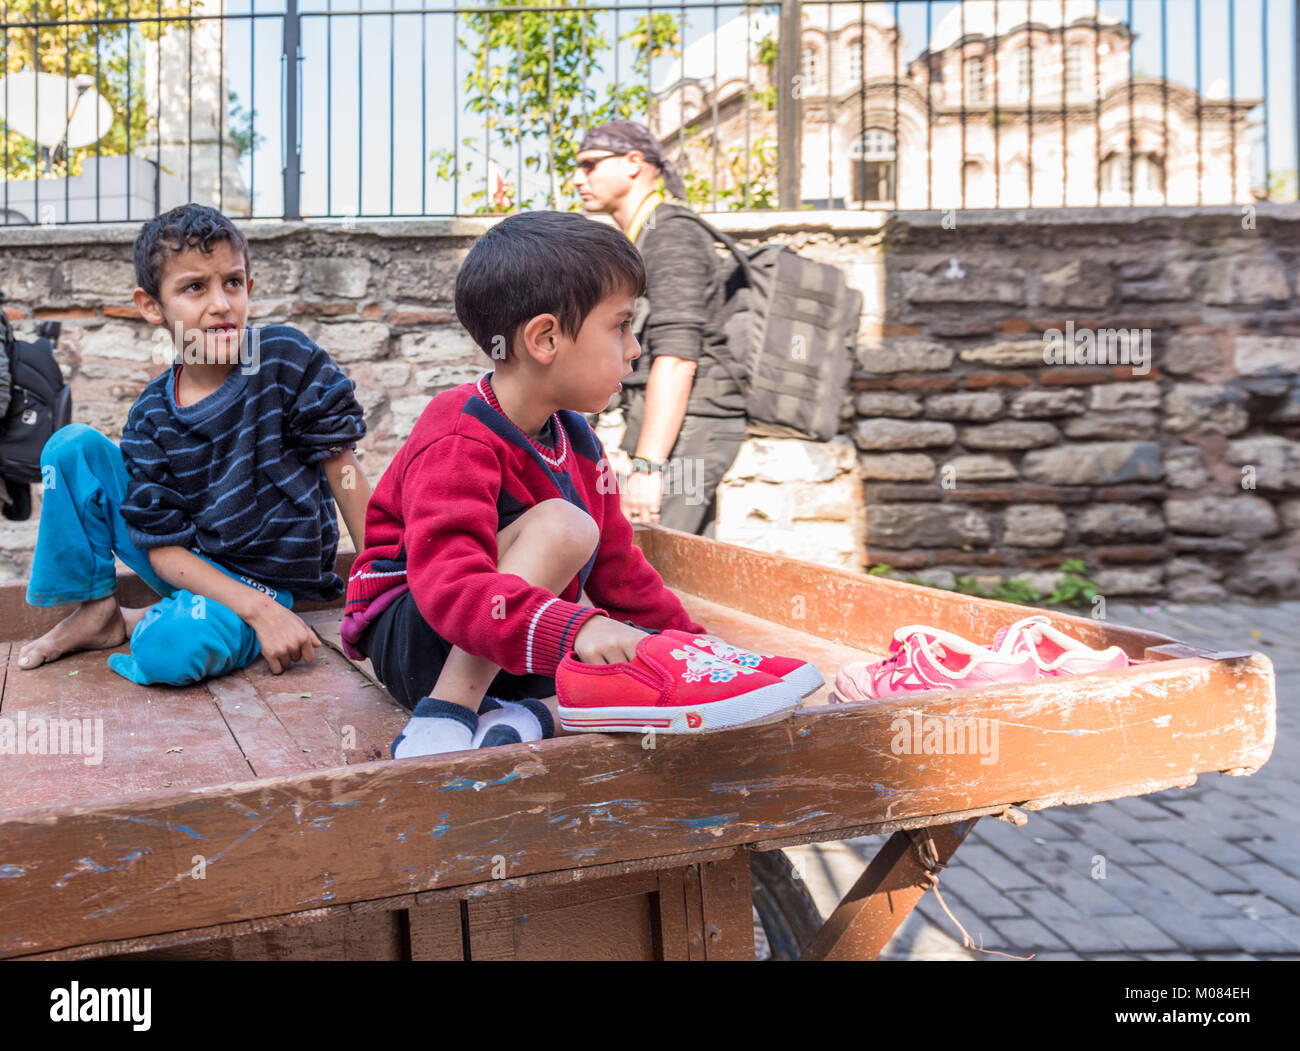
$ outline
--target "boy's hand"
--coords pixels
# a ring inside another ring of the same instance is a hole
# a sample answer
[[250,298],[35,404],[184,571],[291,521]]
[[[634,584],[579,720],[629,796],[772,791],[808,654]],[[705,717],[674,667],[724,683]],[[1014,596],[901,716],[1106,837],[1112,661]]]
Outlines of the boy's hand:
[[588,620],[579,631],[574,641],[574,650],[579,660],[590,664],[615,663],[633,660],[637,644],[647,633],[604,616],[595,616]]
[[249,617],[246,622],[255,630],[263,655],[267,661],[273,674],[280,674],[297,660],[311,662],[314,658],[314,648],[322,645],[321,641],[299,616],[277,603],[269,602]]
[[634,523],[657,523],[660,519],[660,509],[663,495],[662,474],[658,472],[635,472],[627,477],[621,493],[622,512]]

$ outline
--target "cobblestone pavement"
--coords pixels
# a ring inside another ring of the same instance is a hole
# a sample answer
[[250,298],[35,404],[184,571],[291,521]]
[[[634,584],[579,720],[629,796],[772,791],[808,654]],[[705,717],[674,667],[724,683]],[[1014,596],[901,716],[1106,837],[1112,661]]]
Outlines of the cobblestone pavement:
[[[1110,605],[1109,620],[1163,633],[1181,641],[1221,649],[1253,649],[1273,660],[1277,689],[1277,741],[1269,762],[1252,777],[1205,774],[1190,788],[1084,806],[1054,808],[1031,815],[1025,827],[982,818],[941,877],[940,892],[952,913],[983,948],[1039,960],[1120,959],[1300,959],[1300,654],[1300,601],[1266,606]],[[886,837],[867,837],[788,850],[825,915],[851,886]],[[1006,959],[962,948],[960,935],[932,893],[926,895],[883,952],[881,959]],[[1095,856],[1105,858],[1105,879],[1093,879]]]

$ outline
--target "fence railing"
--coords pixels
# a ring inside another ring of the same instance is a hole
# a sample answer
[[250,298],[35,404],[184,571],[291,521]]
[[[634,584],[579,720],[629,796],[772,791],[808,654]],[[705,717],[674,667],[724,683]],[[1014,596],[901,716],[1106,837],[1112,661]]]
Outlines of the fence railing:
[[577,208],[573,159],[586,128],[617,116],[645,122],[685,172],[689,199],[698,210],[1002,208],[1239,204],[1296,198],[1300,0],[866,0],[593,4],[528,2],[438,6],[398,0],[0,0],[0,211],[4,225],[139,220],[191,199],[254,218],[443,217],[541,207]]

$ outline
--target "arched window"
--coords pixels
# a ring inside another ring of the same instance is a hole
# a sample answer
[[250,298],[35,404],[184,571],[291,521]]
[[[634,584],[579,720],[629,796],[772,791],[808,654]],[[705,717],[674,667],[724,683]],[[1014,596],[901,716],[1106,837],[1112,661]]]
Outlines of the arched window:
[[1103,189],[1109,195],[1117,199],[1142,198],[1150,199],[1162,196],[1164,191],[1164,172],[1161,158],[1149,153],[1137,153],[1131,154],[1115,151],[1108,155],[1103,164]]
[[802,67],[804,87],[811,87],[817,84],[819,70],[819,58],[816,47],[804,46],[802,53]]
[[1066,48],[1064,62],[1066,92],[1070,95],[1076,95],[1082,93],[1084,87],[1083,72],[1083,58],[1084,48],[1079,45],[1072,45]]
[[846,53],[849,84],[856,86],[861,83],[863,74],[862,61],[862,37],[857,37],[849,42]]
[[853,172],[854,196],[857,201],[865,203],[877,203],[892,202],[896,200],[896,144],[893,135],[884,129],[871,128],[851,147],[850,155]]
[[985,85],[985,65],[983,56],[974,56],[965,60],[964,68],[965,88],[964,100],[966,104],[986,102]]

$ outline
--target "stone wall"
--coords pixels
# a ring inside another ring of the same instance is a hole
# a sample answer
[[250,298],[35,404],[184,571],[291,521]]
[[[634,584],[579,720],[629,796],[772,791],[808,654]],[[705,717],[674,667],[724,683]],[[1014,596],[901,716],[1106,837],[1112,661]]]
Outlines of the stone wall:
[[[720,491],[719,538],[843,565],[888,563],[900,573],[946,584],[959,575],[1026,578],[1046,593],[1065,558],[1083,557],[1104,595],[1300,595],[1300,305],[1295,296],[1300,207],[1261,208],[934,213],[793,213],[717,217],[717,224],[746,241],[777,240],[844,268],[865,299],[857,362],[841,438],[831,444],[749,441]],[[378,478],[435,392],[475,376],[488,364],[455,322],[450,300],[457,266],[487,220],[250,225],[255,323],[288,322],[305,329],[355,378],[370,430],[359,452],[368,475]],[[18,229],[0,234],[0,285],[20,334],[48,316],[64,320],[60,362],[73,387],[77,418],[117,438],[131,402],[160,368],[151,331],[130,305],[132,227]],[[1152,356],[1147,369],[1117,364],[1047,364],[1044,332],[1134,328],[1148,334]],[[0,524],[0,579],[21,579],[30,563],[35,524]]]
[[[1020,577],[1047,594],[1067,557],[1084,558],[1101,593],[1215,601],[1227,596],[1300,595],[1300,305],[1295,296],[1300,210],[1287,208],[1018,213],[930,213],[887,224],[877,239],[875,299],[864,322],[852,414],[845,412],[866,482],[868,562],[889,564],[930,582],[950,585],[957,575]],[[1084,354],[1083,331],[1130,330],[1137,338],[1131,352]],[[1073,361],[1060,352],[1072,342]]]

